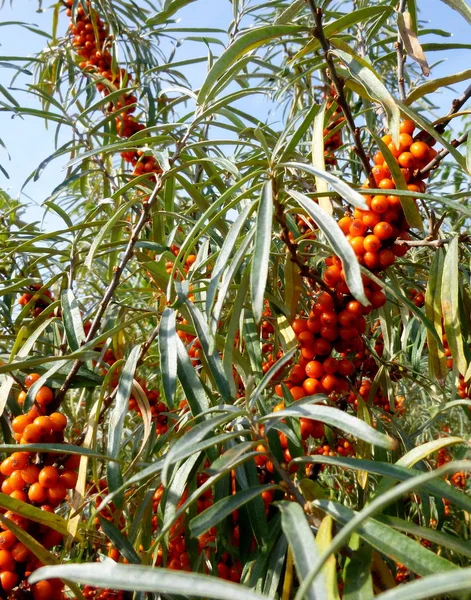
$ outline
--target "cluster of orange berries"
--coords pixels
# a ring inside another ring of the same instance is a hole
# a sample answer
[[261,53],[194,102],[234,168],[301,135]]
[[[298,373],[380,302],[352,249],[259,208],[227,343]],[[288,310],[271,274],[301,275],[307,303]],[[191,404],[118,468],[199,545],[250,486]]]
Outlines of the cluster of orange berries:
[[99,589],[88,585],[84,587],[82,592],[83,596],[88,600],[125,600],[131,598],[131,594],[126,592],[113,590],[109,589]]
[[[19,451],[6,458],[0,465],[1,483],[1,491],[14,499],[34,505],[43,510],[51,513],[66,499],[67,490],[75,487],[77,480],[76,471],[80,458],[74,455],[67,458],[54,454],[48,454]],[[58,580],[42,581],[30,587],[26,581],[29,574],[41,565],[37,558],[16,537],[9,529],[7,525],[2,525],[3,530],[0,534],[0,577],[1,589],[9,595],[16,586],[19,594],[30,591],[34,600],[61,600],[63,584]],[[60,443],[64,441],[64,432],[68,419],[60,412],[49,412],[48,408],[54,399],[54,394],[50,388],[44,386],[36,393],[34,405],[29,411],[14,418],[11,424],[15,438],[20,444],[37,443]],[[40,525],[8,510],[4,515],[39,541],[45,548],[51,548],[61,543],[62,534],[44,525]],[[26,376],[25,385],[29,389],[39,378],[38,373]],[[26,397],[26,392],[22,391],[19,395],[18,402],[22,405]]]
[[[131,76],[124,68],[118,69],[114,68],[112,55],[108,49],[110,37],[107,27],[87,2],[87,12],[82,6],[78,6],[75,15],[75,19],[70,25],[73,46],[78,55],[84,59],[78,66],[84,71],[94,76],[97,90],[107,96],[111,91],[129,86],[132,80]],[[109,113],[116,113],[115,122],[118,135],[124,138],[128,138],[146,127],[133,116],[137,99],[134,94],[124,93],[117,99],[113,100],[108,108]],[[122,158],[134,166],[133,174],[137,176],[147,173],[161,173],[161,169],[155,158],[147,155],[141,150],[132,150],[121,153]],[[73,0],[65,0],[67,16],[72,17]]]
[[[339,221],[339,225],[349,241],[360,263],[375,273],[392,265],[397,257],[405,256],[408,245],[396,243],[401,240],[408,240],[409,225],[404,216],[399,195],[394,194],[395,185],[389,169],[381,152],[377,152],[374,158],[375,166],[371,171],[377,186],[385,193],[372,196],[364,196],[369,210],[355,209],[353,214],[348,214]],[[406,120],[401,123],[399,149],[395,146],[389,134],[382,138],[397,161],[410,191],[422,193],[426,190],[426,185],[419,177],[419,170],[429,162],[436,155],[436,151],[424,142],[419,140],[415,141],[412,136],[415,127],[412,121]],[[333,264],[327,268],[324,274],[324,280],[329,287],[334,287],[345,282],[340,263],[334,260]],[[371,187],[367,181],[363,187]],[[367,278],[364,283],[370,288]]]
[[[30,311],[33,317],[38,317],[54,300],[51,291],[46,289],[36,298]],[[42,285],[40,284],[33,284],[28,287],[29,291],[22,294],[18,300],[18,304],[24,306],[28,304],[33,298],[37,292],[41,289]]]

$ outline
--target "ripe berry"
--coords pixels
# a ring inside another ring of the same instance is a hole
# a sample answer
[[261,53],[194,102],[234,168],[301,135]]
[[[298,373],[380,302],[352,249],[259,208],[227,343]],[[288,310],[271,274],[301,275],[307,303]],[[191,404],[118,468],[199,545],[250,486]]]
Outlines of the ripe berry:
[[382,221],[377,224],[374,228],[373,232],[376,237],[381,241],[387,239],[393,235],[393,229],[389,222]]
[[40,378],[40,375],[36,373],[32,373],[32,374],[27,375],[25,379],[25,386],[29,388],[30,387]]
[[54,486],[59,480],[59,472],[57,468],[53,466],[46,466],[40,471],[38,480],[40,484],[44,487],[49,488]]
[[53,392],[49,387],[43,386],[42,386],[36,395],[35,399],[37,403],[41,406],[45,406],[51,403],[54,398],[54,396]]

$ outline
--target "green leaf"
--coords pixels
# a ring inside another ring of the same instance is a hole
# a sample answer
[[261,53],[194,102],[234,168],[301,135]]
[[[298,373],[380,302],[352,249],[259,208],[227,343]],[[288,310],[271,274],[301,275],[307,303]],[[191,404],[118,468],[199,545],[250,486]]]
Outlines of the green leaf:
[[359,57],[354,57],[342,50],[337,49],[332,52],[341,59],[354,79],[361,85],[371,97],[382,105],[386,113],[388,120],[388,125],[390,133],[396,146],[399,147],[399,136],[400,110],[395,100],[367,62]]
[[461,329],[460,314],[460,296],[459,289],[460,285],[459,262],[459,249],[458,236],[455,236],[448,246],[444,261],[441,289],[441,303],[445,333],[446,333],[448,343],[454,362],[459,372],[463,375],[466,373],[467,365]]
[[117,459],[104,455],[96,451],[71,444],[49,443],[36,443],[34,444],[0,444],[0,452],[12,453],[17,451],[26,452],[51,453],[61,454],[86,455],[90,457],[103,460],[116,461]]
[[[346,432],[358,438],[377,446],[389,449],[393,449],[397,446],[397,442],[389,436],[379,432],[359,419],[339,409],[329,406],[318,404],[293,404],[288,408],[260,417],[259,422],[272,421],[277,421],[287,417],[315,419]],[[319,402],[324,398],[320,395]]]
[[344,200],[357,207],[363,210],[368,210],[368,206],[360,193],[352,188],[345,182],[331,173],[324,170],[321,170],[307,164],[296,162],[289,162],[287,163],[281,163],[276,166],[302,170],[314,176],[316,179],[319,178],[327,182]]
[[[311,570],[311,566],[318,559],[319,553],[314,536],[305,514],[300,505],[294,502],[281,501],[277,504],[281,512],[281,523],[283,532],[287,539],[292,552],[294,562],[300,583],[302,582]],[[305,597],[311,600],[318,600],[328,598],[326,585],[323,575],[314,579],[307,588]]]
[[262,191],[259,208],[257,215],[254,252],[252,262],[250,283],[253,313],[256,323],[259,324],[261,320],[264,307],[264,298],[269,268],[270,250],[272,238],[273,202],[273,192],[271,179],[264,184]]
[[410,105],[417,100],[432,93],[437,90],[440,90],[455,83],[461,82],[471,78],[471,69],[467,69],[467,70],[451,75],[431,80],[411,90],[405,101],[405,105]]
[[146,24],[149,27],[151,27],[165,23],[171,17],[181,8],[195,1],[196,0],[168,0],[164,3],[163,10],[158,13],[153,17],[147,19]]
[[344,584],[345,584],[343,596],[343,600],[371,600],[374,596],[371,572],[372,560],[372,548],[364,544],[352,548],[354,541],[359,541],[358,536],[354,534],[349,545],[352,550],[351,554],[346,560],[343,575]]
[[[55,513],[50,513],[25,502],[16,499],[0,492],[0,507],[13,512],[42,525],[45,525],[65,535],[68,535],[67,521],[62,517]],[[81,536],[77,534],[76,539],[80,540]]]
[[275,25],[279,25],[289,23],[291,22],[293,18],[297,16],[298,12],[302,9],[305,4],[304,0],[294,0],[289,6],[278,15],[274,22]]
[[159,345],[161,373],[162,373],[162,386],[166,402],[171,409],[174,407],[174,398],[176,390],[177,372],[177,356],[176,333],[176,315],[173,309],[166,307],[162,315],[160,324],[158,341]]
[[[129,400],[131,395],[133,380],[140,355],[141,350],[141,346],[137,345],[132,350],[124,366],[118,385],[115,403],[110,416],[108,434],[108,443],[107,447],[108,455],[112,458],[118,459],[120,453],[123,433],[124,421],[128,411]],[[123,482],[120,464],[117,462],[109,462],[107,468],[107,474],[108,486],[111,493],[121,486]],[[123,495],[118,495],[115,499],[116,506],[121,508],[124,500]]]
[[461,568],[458,572],[433,574],[419,580],[404,584],[394,589],[382,593],[375,597],[378,600],[421,600],[444,597],[448,597],[456,593],[461,598],[463,593],[471,592],[471,567],[466,568]]
[[[441,298],[441,289],[443,274],[444,260],[443,251],[439,249],[434,256],[430,267],[425,297],[425,314],[433,324],[438,335],[441,339],[443,334],[442,323]],[[433,334],[427,328],[427,344],[429,352],[429,366],[431,374],[437,381],[442,386],[448,373],[446,363],[446,358],[442,348],[438,344]]]
[[129,563],[139,564],[142,562],[129,541],[123,534],[114,524],[114,523],[105,518],[100,515],[98,515],[101,527],[103,531],[112,544]]
[[[325,101],[316,115],[314,121],[311,149],[312,163],[314,169],[321,173],[326,173],[325,165],[324,142],[324,125],[327,100]],[[327,178],[315,174],[316,186],[316,192],[328,192]],[[333,207],[330,198],[326,197],[319,197],[319,206],[331,216],[333,213]]]
[[266,491],[274,489],[278,489],[278,485],[262,485],[260,486],[250,487],[246,489],[239,491],[216,502],[210,507],[195,517],[190,522],[190,531],[192,537],[198,537],[212,527],[215,526],[242,506],[249,502]]
[[29,579],[30,584],[45,579],[59,578],[102,588],[109,588],[118,590],[137,591],[196,596],[221,600],[267,600],[267,598],[244,586],[224,581],[219,578],[203,574],[189,573],[149,566],[119,564],[111,560],[100,563],[66,564],[42,567],[34,572]]
[[364,288],[359,264],[353,249],[340,228],[334,218],[329,215],[312,200],[300,192],[293,190],[287,190],[288,194],[292,196],[298,203],[318,225],[328,240],[336,255],[340,257],[342,261],[342,265],[345,272],[346,282],[350,290],[351,294],[365,306],[370,305],[364,293]]
[[471,24],[471,8],[465,0],[441,0],[451,8],[459,13]]
[[85,340],[85,336],[80,309],[75,296],[72,290],[69,289],[64,291],[61,295],[62,316],[69,346],[72,351],[78,350]]
[[197,99],[198,104],[203,104],[207,101],[212,89],[219,78],[223,76],[232,65],[242,57],[266,42],[280,37],[286,35],[295,35],[306,31],[306,28],[292,25],[267,25],[261,27],[252,29],[238,37],[223,53],[214,64],[208,74],[199,92]]
[[210,408],[210,402],[205,390],[192,364],[185,347],[178,336],[175,339],[177,346],[177,373],[193,416],[206,411]]

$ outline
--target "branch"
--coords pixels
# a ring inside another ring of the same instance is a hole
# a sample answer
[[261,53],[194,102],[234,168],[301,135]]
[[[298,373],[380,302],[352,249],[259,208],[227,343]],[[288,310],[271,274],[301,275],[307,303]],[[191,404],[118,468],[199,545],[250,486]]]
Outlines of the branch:
[[[418,179],[422,179],[442,161],[450,152],[445,147],[426,165],[420,170],[414,178],[414,180]],[[466,132],[458,138],[452,141],[451,143],[455,148],[466,142],[468,138],[468,132]]]
[[[404,72],[404,67],[406,60],[406,56],[404,53],[404,46],[402,38],[398,28],[398,33],[397,40],[395,44],[396,51],[397,57],[397,72],[398,88],[401,101],[405,101],[406,97],[405,85]],[[406,6],[406,0],[400,0],[398,11],[400,13],[404,13]]]
[[[401,240],[399,239],[395,241],[395,244],[402,245],[406,245],[410,247],[430,247],[439,248],[444,246],[452,241],[451,239],[435,239],[413,240]],[[471,238],[467,234],[459,235],[459,242],[466,243],[471,243]]]
[[471,83],[459,98],[453,100],[451,107],[449,111],[445,117],[451,117],[443,121],[434,128],[439,133],[443,133],[443,132],[450,121],[452,116],[460,110],[461,108],[471,96]]
[[325,36],[322,22],[323,16],[322,9],[316,7],[314,0],[307,0],[308,5],[314,17],[315,21],[314,35],[319,41],[323,50],[325,59],[328,66],[328,75],[335,89],[336,95],[334,98],[342,110],[353,138],[356,152],[368,177],[371,188],[375,186],[374,178],[372,174],[370,161],[362,145],[360,129],[356,125],[351,110],[344,93],[344,83],[337,73],[334,61],[330,52],[330,45]]

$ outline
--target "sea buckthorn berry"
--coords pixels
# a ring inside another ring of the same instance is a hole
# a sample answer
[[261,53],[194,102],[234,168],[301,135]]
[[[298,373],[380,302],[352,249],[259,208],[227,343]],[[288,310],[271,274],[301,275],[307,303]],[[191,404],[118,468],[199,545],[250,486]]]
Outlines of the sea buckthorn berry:
[[75,471],[70,470],[66,470],[61,473],[61,474],[59,478],[60,481],[64,484],[67,489],[74,489],[77,483],[78,475]]
[[379,254],[376,252],[366,252],[363,256],[363,263],[365,267],[371,270],[377,269],[380,265]]
[[290,390],[290,392],[292,396],[294,401],[299,400],[305,397],[305,392],[302,386],[293,386]]
[[28,498],[27,493],[23,490],[14,490],[9,494],[11,499],[12,498],[23,502],[27,502]]
[[391,195],[387,196],[389,203],[390,209],[394,208],[398,208],[401,207],[401,201],[399,196],[395,195]]
[[378,252],[381,247],[381,242],[378,237],[373,234],[366,236],[364,240],[364,245],[366,252]]
[[362,219],[363,222],[366,227],[369,228],[373,229],[375,225],[381,221],[381,217],[380,214],[373,211],[364,211],[364,213]]
[[47,488],[47,495],[48,501],[52,506],[56,506],[62,502],[66,498],[67,494],[67,490],[64,484],[59,480],[53,487]]
[[410,152],[415,158],[419,160],[425,160],[428,156],[429,150],[429,146],[425,143],[421,141],[416,141],[411,144],[410,148]]
[[405,120],[400,123],[400,133],[406,133],[410,135],[414,132],[415,126],[414,122],[411,120]]
[[380,213],[380,214],[386,212],[389,208],[389,202],[387,198],[387,196],[381,195],[377,195],[375,196],[374,196],[371,203],[371,208],[373,212]]
[[416,162],[414,156],[409,152],[402,152],[398,157],[397,159],[400,166],[406,168],[410,169],[414,169],[416,166]]
[[30,456],[30,454],[26,452],[16,452],[11,455],[10,459],[14,468],[14,470],[21,469],[25,468],[28,464]]
[[31,553],[27,547],[23,543],[19,542],[11,549],[11,554],[16,562],[25,562],[31,557]]
[[52,430],[51,426],[51,422],[48,416],[38,416],[33,422],[33,423],[38,429],[41,433],[41,436],[46,436],[50,434]]
[[391,189],[395,189],[395,185],[391,178],[384,178],[379,182],[378,187],[381,189],[389,190]]
[[40,428],[33,424],[31,424],[26,426],[23,432],[23,438],[26,443],[37,443],[41,441],[42,434]]
[[54,398],[54,396],[53,392],[50,388],[46,386],[42,386],[36,395],[35,399],[38,404],[42,406],[45,406],[51,403]]
[[8,480],[12,491],[17,490],[23,490],[26,484],[25,483],[21,475],[21,471],[19,470],[15,470],[10,476]]
[[338,368],[338,363],[337,359],[333,357],[326,358],[323,364],[323,367],[326,374],[334,375],[337,372]]
[[324,311],[320,316],[320,320],[321,326],[323,326],[332,327],[336,325],[338,320],[337,313],[334,311]]
[[383,165],[379,166],[376,166],[372,168],[372,174],[376,182],[378,185],[380,181],[386,178],[387,174],[387,172]]
[[319,333],[321,326],[320,318],[316,316],[310,316],[307,323],[308,325],[308,329],[313,333]]
[[413,143],[413,139],[411,135],[405,132],[403,132],[399,134],[400,147],[405,149],[410,147]]
[[311,419],[304,418],[300,418],[300,429],[302,438],[305,439],[310,436],[314,438],[320,438],[324,437],[324,427],[322,423],[318,421]]
[[307,395],[313,395],[318,394],[323,392],[323,388],[321,382],[315,378],[309,377],[303,381],[302,387]]
[[0,550],[7,550],[11,548],[17,541],[16,537],[12,532],[8,530],[9,531],[2,531],[0,534]]
[[40,469],[35,465],[30,465],[21,470],[21,475],[26,484],[33,484],[37,482],[39,477]]
[[27,425],[29,425],[34,421],[27,415],[20,415],[16,417],[15,417],[12,422],[12,428],[15,433],[23,433],[23,432]]
[[3,590],[8,593],[12,591],[18,583],[19,577],[17,573],[13,570],[9,571],[4,571],[0,573],[0,583]]
[[374,158],[374,163],[377,165],[381,165],[385,162],[383,154],[379,151],[375,153]]
[[390,266],[395,262],[395,257],[396,259],[394,252],[390,249],[384,249],[379,252],[379,261],[382,267],[386,268]]
[[348,311],[356,316],[359,316],[363,314],[364,310],[364,308],[360,302],[356,300],[353,300],[347,303],[346,310]]
[[323,375],[324,371],[323,363],[316,360],[308,362],[305,368],[306,377],[318,379]]
[[339,374],[345,377],[350,376],[354,373],[355,369],[355,366],[353,362],[347,359],[343,359],[339,360],[337,365],[338,371]]
[[293,383],[301,383],[305,378],[305,372],[304,368],[299,365],[295,365],[291,370],[289,376],[290,381]]
[[8,477],[15,471],[15,467],[12,460],[12,457],[9,457],[2,462],[0,466],[0,470],[1,474],[7,477]]
[[15,571],[15,561],[10,550],[0,550],[0,571]]
[[328,327],[324,326],[325,327],[321,327],[321,329],[320,333],[323,339],[327,340],[332,342],[336,340],[338,336],[338,329],[336,326],[332,327]]
[[389,238],[393,235],[393,228],[389,222],[381,221],[374,227],[373,231],[374,235],[382,241]]
[[21,391],[18,396],[17,401],[20,406],[23,406],[26,399],[27,394],[25,391]]
[[300,333],[298,337],[298,341],[304,346],[309,346],[313,344],[314,338],[313,333],[308,330]]
[[325,374],[321,379],[321,383],[323,387],[326,392],[331,392],[336,388],[338,381],[337,377],[335,375]]
[[44,580],[37,583],[32,586],[33,592],[33,600],[49,600],[54,597],[55,593],[55,589],[51,582],[47,580]]
[[296,335],[298,335],[302,332],[307,330],[307,320],[305,319],[295,319],[292,324],[292,327]]
[[66,428],[67,424],[67,418],[63,413],[55,412],[49,415],[50,423],[53,432],[61,432]]
[[47,489],[40,484],[36,482],[31,485],[28,491],[28,496],[32,503],[41,504],[45,502],[48,498]]
[[36,373],[32,373],[32,374],[27,375],[25,379],[25,386],[29,388],[30,387],[40,378],[40,375]]
[[57,468],[53,466],[46,466],[40,471],[38,479],[40,485],[47,488],[54,486],[59,480],[59,472]]
[[339,324],[343,327],[353,327],[356,325],[357,319],[357,315],[350,311],[350,310],[347,309],[342,311],[339,314]]
[[386,295],[383,291],[379,290],[374,292],[373,293],[370,300],[370,301],[372,305],[375,309],[382,307],[386,303],[387,299]]
[[322,338],[318,338],[314,343],[313,348],[316,356],[317,355],[322,356],[326,356],[330,354],[332,347],[331,343],[326,339]]
[[349,233],[349,229],[352,222],[352,221],[351,217],[347,216],[345,216],[339,220],[338,224],[340,228],[343,232],[345,234]]
[[65,468],[69,470],[77,469],[80,465],[81,456],[77,454],[72,454],[65,462]]
[[354,237],[350,240],[350,243],[356,255],[360,255],[364,253],[365,252],[364,241],[365,238],[363,236],[359,235]]
[[395,146],[395,145],[392,141],[388,144],[388,148],[393,156],[396,158],[400,155],[402,151],[400,147],[399,148]]
[[341,280],[341,270],[338,266],[332,265],[325,270],[323,275],[323,279],[326,284],[330,287],[335,287]]
[[354,237],[359,236],[363,236],[366,231],[366,226],[361,219],[354,219],[351,224],[349,229],[349,233]]
[[13,491],[13,490],[10,485],[9,481],[9,477],[2,482],[2,483],[0,487],[2,493],[3,493],[6,495],[10,495]]

